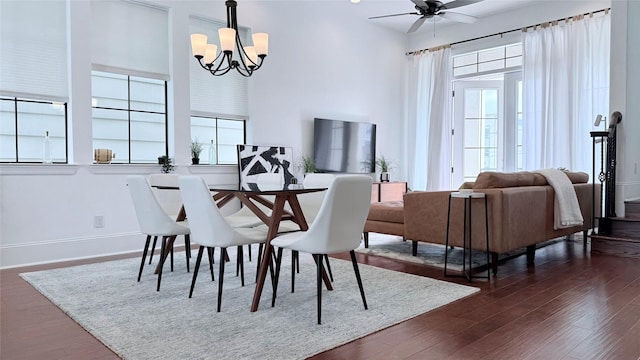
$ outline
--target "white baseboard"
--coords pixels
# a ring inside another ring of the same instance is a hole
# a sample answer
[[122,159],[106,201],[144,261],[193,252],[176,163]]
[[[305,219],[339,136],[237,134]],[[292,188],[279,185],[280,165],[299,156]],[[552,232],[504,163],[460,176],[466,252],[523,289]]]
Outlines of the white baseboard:
[[142,251],[146,236],[140,233],[127,233],[111,234],[103,236],[98,236],[51,240],[40,242],[23,243],[12,245],[0,245],[0,269],[5,269],[26,266],[82,259],[137,252]]

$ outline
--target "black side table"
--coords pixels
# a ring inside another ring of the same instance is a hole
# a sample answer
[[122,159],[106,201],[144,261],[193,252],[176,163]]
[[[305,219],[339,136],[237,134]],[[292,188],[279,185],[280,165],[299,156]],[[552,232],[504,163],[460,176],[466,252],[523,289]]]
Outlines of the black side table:
[[[449,195],[447,222],[445,252],[444,276],[459,276],[466,277],[471,282],[473,278],[485,278],[485,275],[473,275],[472,260],[472,200],[477,199],[484,199],[484,208],[485,226],[486,242],[487,272],[486,279],[490,279],[490,259],[488,221],[488,215],[487,198],[484,193],[476,192],[454,192]],[[451,214],[451,198],[464,199],[464,217],[463,222],[464,226],[463,233],[463,262],[462,275],[455,275],[447,274],[447,270],[449,243],[449,234]],[[469,270],[466,269],[467,255],[467,246],[468,248],[468,254]]]

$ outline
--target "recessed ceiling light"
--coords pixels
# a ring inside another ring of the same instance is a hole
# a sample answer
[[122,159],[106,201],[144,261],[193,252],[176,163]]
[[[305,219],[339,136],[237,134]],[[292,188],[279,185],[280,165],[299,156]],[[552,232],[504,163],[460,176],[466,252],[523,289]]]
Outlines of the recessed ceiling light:
[[350,0],[350,2],[355,4],[360,3],[360,0]]

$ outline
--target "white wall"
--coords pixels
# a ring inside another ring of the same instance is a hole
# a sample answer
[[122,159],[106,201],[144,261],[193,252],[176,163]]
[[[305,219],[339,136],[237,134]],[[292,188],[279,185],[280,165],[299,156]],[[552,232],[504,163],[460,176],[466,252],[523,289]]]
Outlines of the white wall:
[[[270,34],[270,52],[263,67],[250,80],[250,114],[248,143],[292,146],[296,157],[311,151],[313,117],[321,117],[377,123],[378,127],[378,152],[392,158],[400,157],[399,138],[404,96],[405,36],[364,21],[356,23],[340,14],[339,7],[350,3],[327,5],[321,2],[275,1],[240,1],[238,7],[239,23]],[[90,77],[90,49],[92,29],[90,21],[90,2],[75,0],[70,2],[70,69],[71,91],[69,120],[73,127],[70,135],[73,165],[0,165],[0,268],[141,250],[144,238],[139,232],[126,184],[126,174],[159,172],[159,166],[92,165]],[[181,1],[157,0],[157,4],[170,9],[170,61],[171,75],[169,95],[170,132],[175,140],[170,141],[170,154],[175,157],[179,174],[197,173],[204,176],[210,184],[229,185],[238,183],[236,167],[189,166],[189,102],[188,61],[195,61],[190,54],[188,15],[192,14],[225,20],[225,6],[223,1]],[[93,216],[104,216],[105,227],[93,228]]]
[[[342,6],[350,6],[349,1],[245,1],[238,4],[239,23],[270,34],[270,53],[263,68],[250,79],[250,143],[292,146],[298,155],[311,152],[313,116],[377,123],[378,127],[378,153],[392,159],[401,159],[402,125],[405,114],[406,58],[403,52],[495,33],[605,7],[609,1],[553,1],[553,12],[546,6],[526,8],[481,20],[474,26],[465,25],[438,30],[435,40],[432,33],[420,34],[407,38],[405,34],[392,32],[369,22],[345,18],[340,11]],[[91,165],[90,55],[86,52],[91,42],[90,3],[74,0],[71,4],[71,81],[70,120],[73,125],[72,137],[73,165],[64,166],[18,165],[0,167],[0,267],[6,267],[141,250],[143,238],[139,233],[132,205],[125,184],[126,174],[159,172],[157,166]],[[171,46],[170,119],[175,140],[170,151],[178,165],[175,173],[204,175],[210,184],[235,184],[238,174],[234,167],[189,166],[188,146],[190,139],[188,123],[189,107],[188,61],[195,61],[190,55],[187,24],[190,13],[224,20],[223,1],[198,1],[158,0],[157,3],[170,9]],[[611,109],[620,109],[624,116],[619,144],[623,146],[618,177],[619,192],[628,196],[640,196],[640,181],[636,169],[640,144],[630,140],[639,136],[640,99],[640,81],[637,66],[640,60],[637,47],[640,31],[636,18],[640,15],[640,3],[614,0],[614,15],[620,5],[627,16],[612,28],[613,57],[625,53],[624,58],[611,63],[622,64],[612,76]],[[97,215],[105,216],[105,228],[93,229],[93,217]],[[623,89],[622,93],[614,96],[614,89]]]
[[622,121],[617,128],[617,145],[616,200],[616,216],[624,217],[624,200],[631,199],[640,199],[640,143],[637,139],[640,135],[640,73],[638,66],[640,62],[640,24],[637,20],[640,16],[640,1],[617,0],[612,2],[611,54],[611,70],[610,111],[620,111],[622,115]]

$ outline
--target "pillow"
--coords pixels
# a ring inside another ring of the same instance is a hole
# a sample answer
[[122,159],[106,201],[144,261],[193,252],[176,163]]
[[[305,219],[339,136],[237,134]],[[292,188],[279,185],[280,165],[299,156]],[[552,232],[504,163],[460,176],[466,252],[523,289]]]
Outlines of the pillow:
[[587,173],[583,172],[571,172],[565,171],[565,173],[569,178],[573,184],[583,183],[587,183],[589,180],[589,176]]
[[540,174],[524,171],[519,172],[508,173],[492,172],[481,172],[478,176],[473,187],[475,189],[499,188],[525,186],[538,186],[547,184],[546,179]]
[[[539,173],[533,172],[522,171],[520,172],[507,173],[493,172],[481,172],[478,176],[473,187],[475,189],[502,188],[524,186],[543,186],[548,184],[545,177]],[[589,177],[587,173],[581,172],[571,172],[565,171],[569,179],[573,184],[580,183],[587,183]]]

